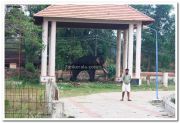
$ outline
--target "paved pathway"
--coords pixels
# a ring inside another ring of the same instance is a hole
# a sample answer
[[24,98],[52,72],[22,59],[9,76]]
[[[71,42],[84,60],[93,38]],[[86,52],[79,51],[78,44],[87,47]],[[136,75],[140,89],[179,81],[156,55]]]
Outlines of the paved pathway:
[[[149,102],[152,101],[155,97],[155,92],[153,91],[140,91],[136,92],[132,92],[131,95],[132,101],[131,102],[127,101],[126,96],[124,101],[120,101],[121,96],[121,92],[117,92],[101,93],[84,96],[82,96],[63,98],[62,101],[64,102],[65,110],[65,114],[79,118],[129,118],[164,118],[169,117],[167,112],[165,112],[163,108],[159,105],[153,105]],[[159,94],[160,99],[164,96],[174,93],[173,91],[163,91],[159,92]]]

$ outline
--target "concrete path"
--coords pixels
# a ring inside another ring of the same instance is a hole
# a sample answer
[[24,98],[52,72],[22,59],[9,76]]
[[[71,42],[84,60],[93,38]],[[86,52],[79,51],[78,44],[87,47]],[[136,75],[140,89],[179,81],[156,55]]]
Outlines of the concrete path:
[[[129,118],[165,118],[169,117],[167,112],[165,112],[161,105],[153,105],[149,102],[156,98],[155,97],[155,92],[153,91],[140,91],[136,92],[131,92],[131,97],[132,101],[128,102],[126,98],[127,97],[125,94],[125,99],[124,101],[120,101],[121,96],[121,92],[115,92],[101,93],[84,96],[82,96],[63,98],[62,100],[64,103],[65,109],[65,113],[69,116],[73,116],[76,118]],[[172,91],[163,91],[159,92],[159,94],[160,99],[161,98],[170,94],[175,93]]]

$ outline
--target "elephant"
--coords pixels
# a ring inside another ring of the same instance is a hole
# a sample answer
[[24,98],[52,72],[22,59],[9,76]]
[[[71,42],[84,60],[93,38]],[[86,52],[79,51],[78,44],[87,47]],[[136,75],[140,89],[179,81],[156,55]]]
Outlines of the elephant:
[[70,80],[73,81],[77,80],[77,78],[78,74],[82,71],[87,71],[89,75],[90,79],[88,80],[93,81],[95,80],[95,71],[98,69],[103,69],[104,73],[108,74],[107,73],[107,70],[105,68],[105,61],[103,57],[101,56],[97,56],[87,55],[89,56],[85,56],[81,57],[75,61],[70,65],[71,73],[72,74]]

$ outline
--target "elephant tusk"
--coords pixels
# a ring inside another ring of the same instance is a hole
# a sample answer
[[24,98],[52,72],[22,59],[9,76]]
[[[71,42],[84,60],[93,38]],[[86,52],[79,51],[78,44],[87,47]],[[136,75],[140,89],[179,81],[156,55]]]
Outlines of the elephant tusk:
[[103,66],[103,69],[104,73],[108,74],[108,72]]

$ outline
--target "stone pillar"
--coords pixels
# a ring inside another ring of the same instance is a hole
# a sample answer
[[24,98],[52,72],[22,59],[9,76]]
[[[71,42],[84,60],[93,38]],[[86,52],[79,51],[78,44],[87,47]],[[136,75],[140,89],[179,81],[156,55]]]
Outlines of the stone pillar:
[[[48,38],[48,21],[44,19],[43,22],[42,29],[43,27],[42,31],[43,29],[42,34],[42,43],[43,41],[44,49],[42,50],[41,65],[41,78],[48,76],[47,75],[47,52]],[[42,82],[44,82],[42,78],[41,81]]]
[[139,79],[139,85],[143,84],[141,82],[140,76],[141,72],[141,30],[142,24],[140,23],[137,24],[136,37],[136,78]]
[[123,35],[124,40],[123,49],[123,72],[127,67],[127,57],[128,43],[128,30],[124,30]]
[[163,83],[164,87],[168,87],[168,73],[166,72],[164,73],[163,74]]
[[128,52],[128,65],[129,73],[133,78],[133,37],[134,25],[133,24],[129,24],[129,39]]
[[[48,74],[49,76],[53,78],[55,78],[55,59],[56,45],[56,23],[57,22],[53,21],[51,23],[51,34],[50,35],[51,39],[50,37],[49,48],[49,66],[48,69],[49,67]],[[55,81],[55,79],[52,80]]]
[[64,118],[64,103],[59,101],[60,100],[56,101],[58,100],[53,100],[52,103],[52,118]]
[[116,48],[117,46],[116,51],[116,76],[115,81],[120,81],[120,77],[121,63],[121,30],[117,30],[117,44]]

